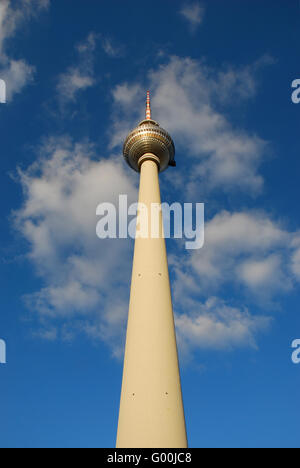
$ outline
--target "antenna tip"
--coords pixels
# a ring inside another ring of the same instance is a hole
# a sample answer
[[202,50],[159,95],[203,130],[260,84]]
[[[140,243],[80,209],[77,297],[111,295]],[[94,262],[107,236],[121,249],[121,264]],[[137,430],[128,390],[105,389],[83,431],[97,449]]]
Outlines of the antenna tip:
[[146,114],[146,118],[147,120],[151,120],[151,115],[150,98],[150,92],[148,89],[147,94],[147,99]]

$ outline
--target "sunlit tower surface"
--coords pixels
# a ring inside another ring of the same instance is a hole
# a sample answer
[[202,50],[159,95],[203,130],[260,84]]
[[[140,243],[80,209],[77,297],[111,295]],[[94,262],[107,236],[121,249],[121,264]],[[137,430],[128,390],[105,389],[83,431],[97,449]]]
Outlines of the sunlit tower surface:
[[161,204],[159,181],[159,173],[174,165],[175,147],[170,135],[151,118],[150,95],[147,91],[147,99],[146,118],[127,137],[124,144],[123,153],[126,161],[132,169],[140,173],[139,203],[147,208],[149,219],[148,236],[136,236],[134,254],[123,375],[117,438],[117,448],[147,447],[154,448],[187,448],[187,440],[178,359],[166,248],[162,225],[162,215],[159,211],[159,235],[153,236],[151,207],[155,204]]

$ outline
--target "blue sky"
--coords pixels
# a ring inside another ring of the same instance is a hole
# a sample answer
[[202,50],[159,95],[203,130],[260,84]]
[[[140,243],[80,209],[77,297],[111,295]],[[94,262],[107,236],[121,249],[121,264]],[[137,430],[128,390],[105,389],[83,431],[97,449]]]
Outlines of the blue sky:
[[173,0],[153,1],[146,7],[140,1],[50,0],[2,0],[0,6],[0,77],[7,83],[7,104],[0,104],[1,145],[0,200],[1,222],[1,297],[0,336],[7,344],[7,365],[0,365],[0,447],[114,447],[122,373],[122,357],[129,293],[133,240],[98,240],[95,234],[97,205],[104,201],[117,202],[119,194],[128,194],[129,200],[137,200],[138,177],[123,163],[121,149],[124,136],[143,116],[146,89],[151,89],[153,117],[171,133],[177,148],[177,169],[171,168],[160,176],[163,200],[206,203],[206,241],[203,250],[186,252],[183,243],[170,239],[167,243],[170,265],[189,444],[193,447],[299,447],[299,401],[300,367],[291,362],[291,342],[300,337],[299,302],[300,261],[299,174],[299,106],[291,102],[291,82],[299,77],[299,2],[291,0],[182,2]]

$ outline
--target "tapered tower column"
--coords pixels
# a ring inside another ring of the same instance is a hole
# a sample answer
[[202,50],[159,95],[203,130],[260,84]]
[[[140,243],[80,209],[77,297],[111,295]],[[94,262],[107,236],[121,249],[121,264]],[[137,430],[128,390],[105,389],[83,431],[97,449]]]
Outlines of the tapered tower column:
[[[166,249],[162,226],[162,213],[152,209],[153,204],[160,205],[161,201],[158,175],[161,168],[161,158],[159,154],[146,152],[139,155],[137,163],[140,173],[139,203],[148,211],[148,235],[136,238],[135,243],[125,355],[117,440],[117,447],[187,448],[186,432],[179,371],[175,330]],[[158,212],[159,230],[154,225]]]

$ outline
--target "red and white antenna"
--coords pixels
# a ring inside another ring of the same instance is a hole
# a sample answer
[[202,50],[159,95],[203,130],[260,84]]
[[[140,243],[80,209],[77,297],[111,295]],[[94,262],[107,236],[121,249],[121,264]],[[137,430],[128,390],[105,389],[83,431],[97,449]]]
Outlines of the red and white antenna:
[[150,98],[150,91],[147,91],[147,99],[146,114],[146,118],[147,120],[151,120],[151,115]]

